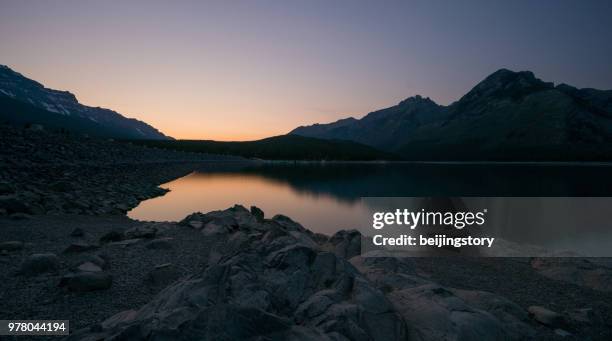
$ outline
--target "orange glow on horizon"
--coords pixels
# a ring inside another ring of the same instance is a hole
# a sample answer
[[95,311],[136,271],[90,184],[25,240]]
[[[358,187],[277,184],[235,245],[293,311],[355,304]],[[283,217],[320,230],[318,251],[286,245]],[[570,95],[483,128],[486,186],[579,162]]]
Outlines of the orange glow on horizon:
[[172,132],[163,130],[163,128],[157,128],[165,134],[179,140],[210,140],[228,142],[251,141],[264,139],[270,137],[287,134],[290,130],[280,132],[271,130],[266,132],[259,131],[257,132],[249,132],[223,133],[213,134],[196,131],[182,131]]

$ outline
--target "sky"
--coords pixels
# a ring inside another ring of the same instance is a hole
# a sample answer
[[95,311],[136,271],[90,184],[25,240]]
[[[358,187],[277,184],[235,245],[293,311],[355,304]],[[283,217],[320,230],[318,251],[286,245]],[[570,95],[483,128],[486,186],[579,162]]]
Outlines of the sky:
[[0,0],[0,62],[48,87],[73,92],[82,104],[109,108],[146,122],[175,138],[229,140],[249,140],[283,134],[300,125],[329,122],[349,116],[360,117],[371,111],[391,106],[418,93],[443,105],[458,99],[489,74],[500,68],[532,71],[542,80],[612,90],[612,1],[521,0],[443,1],[428,0],[416,1],[305,0],[301,1],[180,1]]

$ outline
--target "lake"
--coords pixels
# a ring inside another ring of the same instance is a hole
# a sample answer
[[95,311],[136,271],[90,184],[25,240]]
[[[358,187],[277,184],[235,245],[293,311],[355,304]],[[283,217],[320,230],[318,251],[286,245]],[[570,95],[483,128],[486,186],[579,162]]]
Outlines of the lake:
[[144,201],[127,214],[133,219],[155,221],[177,221],[196,211],[205,212],[224,209],[239,203],[247,208],[253,205],[262,209],[268,218],[278,213],[287,215],[313,231],[330,235],[341,229],[354,228],[371,220],[371,208],[364,204],[361,197],[601,197],[612,196],[612,166],[608,164],[586,164],[470,163],[263,163],[211,165],[160,186],[171,190],[166,195]]

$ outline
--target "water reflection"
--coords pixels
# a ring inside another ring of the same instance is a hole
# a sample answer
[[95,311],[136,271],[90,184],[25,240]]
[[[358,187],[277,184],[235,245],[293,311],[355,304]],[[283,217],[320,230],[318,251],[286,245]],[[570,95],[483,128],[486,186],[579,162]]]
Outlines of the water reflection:
[[276,214],[284,214],[308,227],[323,233],[332,233],[342,228],[352,228],[367,218],[366,211],[360,208],[360,201],[344,200],[338,200],[330,194],[297,190],[284,181],[273,180],[253,174],[229,173],[221,173],[215,172],[209,173],[195,172],[186,176],[160,186],[171,191],[164,196],[144,201],[136,208],[130,212],[129,216],[135,219],[161,221],[169,220],[174,221],[180,220],[189,214],[197,211],[204,212],[228,208],[238,203],[247,207],[254,205],[259,207],[270,217]]
[[329,234],[343,228],[353,228],[369,220],[369,211],[360,200],[361,197],[460,196],[609,196],[612,192],[612,179],[609,165],[587,166],[577,164],[555,165],[497,164],[421,164],[401,163],[379,164],[374,163],[358,164],[264,164],[252,165],[210,165],[182,178],[170,182],[161,186],[172,190],[164,196],[145,201],[129,213],[130,217],[141,220],[180,220],[192,212],[224,209],[238,203],[247,206],[254,205],[263,209],[267,216],[280,213],[291,217],[313,231]]

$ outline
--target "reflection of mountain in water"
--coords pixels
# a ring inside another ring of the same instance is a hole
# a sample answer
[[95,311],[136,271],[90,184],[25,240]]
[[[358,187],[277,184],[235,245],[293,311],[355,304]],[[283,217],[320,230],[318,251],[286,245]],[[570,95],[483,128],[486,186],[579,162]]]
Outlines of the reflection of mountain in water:
[[[426,236],[445,235],[452,238],[464,236],[493,237],[505,240],[492,254],[499,255],[532,255],[534,251],[572,251],[585,255],[606,255],[612,245],[612,235],[608,215],[612,179],[607,176],[611,166],[496,164],[415,164],[403,163],[381,164],[333,164],[243,163],[239,164],[209,164],[197,172],[168,183],[170,191],[167,195],[145,201],[129,213],[131,218],[157,221],[178,220],[195,211],[205,212],[220,209],[236,203],[261,207],[269,215],[286,214],[313,231],[330,235],[341,229],[359,228],[365,236],[370,234],[373,212],[393,212],[397,209],[434,212],[478,212],[486,210],[486,226],[457,229],[444,223],[423,223],[415,232]],[[454,248],[438,251],[457,253]]]
[[232,167],[202,169],[203,172],[251,174],[290,185],[294,190],[315,195],[330,195],[340,200],[352,202],[362,197],[425,196],[608,196],[612,194],[612,179],[609,175],[612,165],[548,164],[466,164],[454,163],[448,164],[414,163],[300,163],[296,164],[267,163],[256,165],[236,165]]

